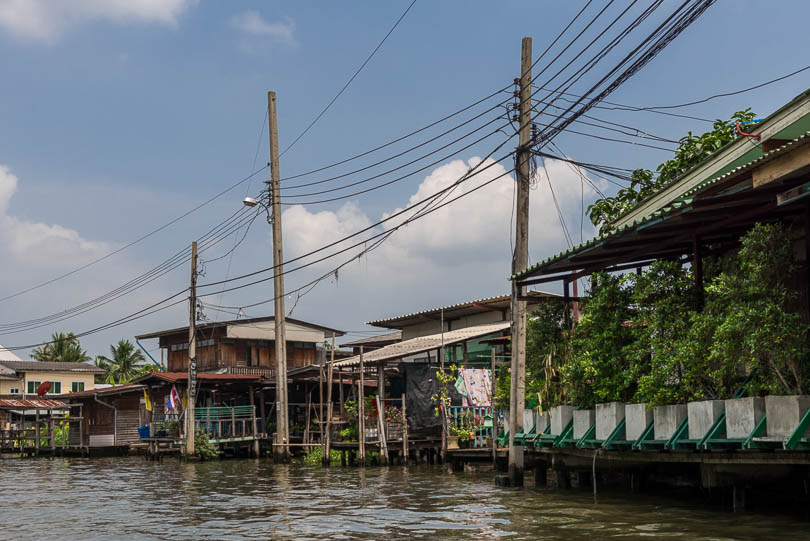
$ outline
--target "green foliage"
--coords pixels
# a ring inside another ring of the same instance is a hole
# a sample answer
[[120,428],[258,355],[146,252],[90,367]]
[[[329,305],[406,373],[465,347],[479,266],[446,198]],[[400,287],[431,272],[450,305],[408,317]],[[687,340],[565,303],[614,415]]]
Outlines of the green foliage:
[[354,441],[358,440],[359,436],[359,430],[356,424],[353,424],[339,431],[339,433],[342,439],[346,441]]
[[707,288],[707,309],[694,322],[713,330],[708,359],[711,368],[720,372],[712,377],[718,387],[717,394],[724,397],[734,390],[727,385],[720,385],[742,364],[746,372],[756,371],[755,392],[772,393],[801,394],[807,390],[808,356],[807,336],[810,328],[799,313],[798,294],[791,286],[798,267],[795,261],[787,232],[779,225],[757,225],[743,237],[733,270],[720,273]]
[[455,384],[458,376],[458,368],[456,364],[450,364],[449,367],[441,368],[435,372],[438,382],[438,387],[437,392],[432,395],[431,400],[437,404],[434,410],[436,416],[440,415],[440,408],[451,406],[451,399],[449,390],[449,386]]
[[653,405],[684,402],[701,393],[700,381],[694,381],[696,364],[685,362],[681,345],[687,340],[698,305],[692,272],[675,261],[663,260],[654,263],[641,275],[635,277],[632,302],[635,308],[631,319],[634,341],[628,346],[628,352],[640,375],[634,401],[647,403]]
[[121,384],[128,383],[141,375],[152,371],[151,367],[142,364],[146,359],[142,352],[138,349],[128,340],[121,339],[117,345],[110,345],[111,357],[101,356],[96,357],[95,364],[99,367],[105,370],[104,381],[114,385],[117,383]]
[[50,362],[88,362],[90,358],[85,350],[82,349],[79,340],[72,332],[66,333],[53,333],[48,343],[33,349],[31,357],[37,361]]
[[609,230],[611,223],[649,196],[667,186],[728,143],[736,138],[735,122],[753,120],[756,115],[748,109],[735,112],[729,120],[715,120],[712,130],[697,136],[690,132],[681,139],[673,158],[657,166],[658,177],[654,178],[653,171],[638,169],[631,174],[631,185],[617,192],[616,196],[600,199],[588,207],[587,212],[592,223],[603,231]]
[[640,366],[634,362],[627,345],[633,342],[633,327],[627,324],[632,316],[630,309],[632,299],[631,280],[628,276],[616,276],[604,273],[597,273],[591,276],[591,297],[583,307],[584,311],[572,339],[572,353],[569,360],[562,368],[563,380],[569,401],[577,406],[590,407],[599,402],[627,401],[634,395]]
[[[311,466],[322,466],[322,450],[320,446],[312,448],[312,449],[303,459],[304,464]],[[330,452],[330,465],[336,465],[340,464],[341,456],[341,452],[333,449]]]
[[219,452],[217,448],[210,440],[207,434],[202,431],[195,431],[194,446],[195,455],[202,460],[210,460],[219,457]]
[[471,414],[467,413],[468,414],[461,414],[456,418],[451,421],[449,428],[449,435],[458,437],[459,443],[465,443],[474,438],[475,425]]
[[566,391],[561,379],[561,368],[570,361],[571,350],[572,316],[565,302],[549,300],[540,304],[528,318],[527,327],[526,396],[536,397],[536,402],[541,411],[546,410],[565,402]]

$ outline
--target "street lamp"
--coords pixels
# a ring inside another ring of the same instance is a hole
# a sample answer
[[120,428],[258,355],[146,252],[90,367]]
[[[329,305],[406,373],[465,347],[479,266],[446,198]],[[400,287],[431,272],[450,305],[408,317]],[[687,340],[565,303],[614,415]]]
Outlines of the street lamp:
[[243,200],[243,205],[250,207],[254,207],[260,205],[266,211],[268,224],[273,224],[273,219],[272,215],[271,210],[262,200],[249,197],[245,197]]

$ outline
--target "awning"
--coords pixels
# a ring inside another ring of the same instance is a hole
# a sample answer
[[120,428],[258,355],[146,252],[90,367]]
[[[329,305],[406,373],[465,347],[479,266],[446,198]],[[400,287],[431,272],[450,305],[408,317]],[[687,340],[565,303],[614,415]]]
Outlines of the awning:
[[[410,339],[365,353],[363,357],[364,365],[377,364],[435,350],[443,346],[447,346],[501,332],[510,328],[511,324],[507,321],[498,323],[481,325]],[[334,362],[334,366],[338,368],[359,366],[360,355],[343,360]]]

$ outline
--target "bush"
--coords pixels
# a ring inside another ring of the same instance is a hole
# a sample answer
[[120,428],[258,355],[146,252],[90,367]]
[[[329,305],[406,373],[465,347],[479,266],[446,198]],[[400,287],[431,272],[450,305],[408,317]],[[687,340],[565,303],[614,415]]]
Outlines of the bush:
[[[304,464],[311,466],[322,466],[322,450],[320,446],[313,448],[303,459]],[[330,452],[330,465],[335,465],[340,464],[341,456],[340,451],[332,449]]]
[[195,456],[203,460],[210,460],[219,457],[219,451],[214,443],[212,443],[206,433],[202,431],[195,432],[194,444]]

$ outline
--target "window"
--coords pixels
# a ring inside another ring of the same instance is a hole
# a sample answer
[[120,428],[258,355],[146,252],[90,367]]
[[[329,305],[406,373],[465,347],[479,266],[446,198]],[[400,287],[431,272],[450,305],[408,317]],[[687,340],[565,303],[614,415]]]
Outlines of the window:
[[61,394],[61,382],[59,381],[51,381],[51,388],[48,394]]
[[18,388],[10,388],[9,390],[9,394],[16,395],[20,394],[20,389]]
[[71,392],[81,392],[85,390],[85,386],[84,382],[72,382],[71,387]]
[[27,383],[27,393],[30,394],[36,394],[36,391],[37,387],[42,383],[39,381],[30,381],[30,379]]

